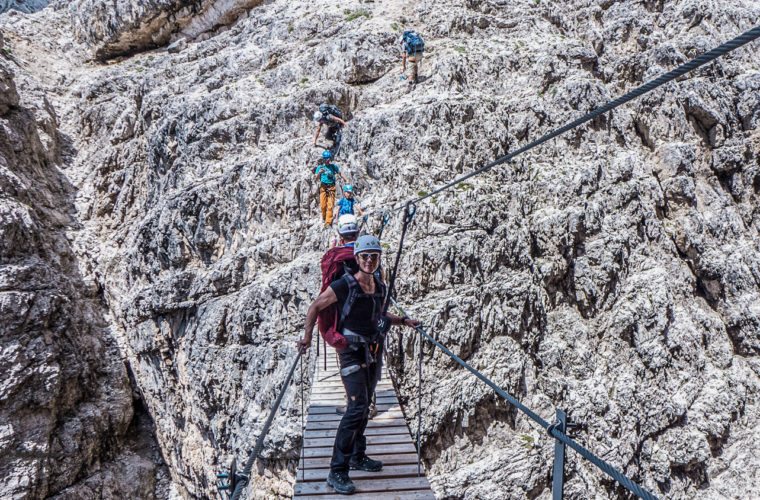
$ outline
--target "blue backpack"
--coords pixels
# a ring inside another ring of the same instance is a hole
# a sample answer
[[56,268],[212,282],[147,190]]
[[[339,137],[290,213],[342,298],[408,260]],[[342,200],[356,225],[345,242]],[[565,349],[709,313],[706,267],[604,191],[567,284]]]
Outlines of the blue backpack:
[[404,49],[408,55],[415,55],[419,53],[423,53],[424,49],[424,42],[421,36],[417,32],[413,31],[404,31],[402,38],[404,42]]
[[342,119],[343,117],[342,113],[339,108],[333,105],[329,104],[321,104],[319,107],[319,111],[323,116],[323,120],[328,115],[332,115]]

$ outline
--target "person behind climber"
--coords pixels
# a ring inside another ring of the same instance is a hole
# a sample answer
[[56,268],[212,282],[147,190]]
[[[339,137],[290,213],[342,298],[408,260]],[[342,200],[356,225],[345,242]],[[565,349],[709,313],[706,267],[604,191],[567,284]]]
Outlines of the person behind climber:
[[356,217],[352,214],[343,214],[338,217],[337,229],[338,237],[333,243],[332,247],[353,247],[355,241],[358,236],[359,229]]
[[[403,73],[402,77],[408,80],[410,90],[415,86],[418,81],[418,68],[424,53],[424,42],[421,36],[415,31],[410,30],[404,32],[401,39],[403,58]],[[407,61],[409,64],[409,71],[407,74]]]
[[343,198],[337,201],[336,205],[338,208],[338,216],[349,214],[354,214],[354,209],[356,209],[361,217],[364,215],[353,193],[354,189],[350,183],[343,186]]
[[[355,242],[354,253],[360,270],[353,274],[346,274],[326,288],[309,307],[307,311],[304,336],[298,343],[298,347],[311,347],[312,333],[319,312],[335,303],[340,311],[349,297],[354,294],[354,302],[343,318],[341,331],[347,342],[347,348],[339,351],[340,373],[349,403],[336,434],[327,483],[340,494],[353,494],[355,487],[348,474],[349,469],[376,472],[382,470],[382,462],[372,459],[366,455],[366,438],[363,433],[367,427],[370,398],[375,389],[380,373],[382,360],[384,337],[377,329],[382,312],[386,286],[374,273],[379,267],[382,248],[377,238],[371,235],[362,235]],[[387,314],[392,325],[418,326],[420,322],[410,318]]]
[[340,151],[342,135],[342,129],[347,125],[343,118],[342,113],[335,105],[322,104],[314,114],[313,119],[319,123],[314,139],[314,146],[316,146],[320,131],[321,131],[323,124],[327,124],[327,130],[325,134],[325,138],[333,143],[330,150],[334,157],[337,157]]
[[331,162],[332,154],[326,150],[322,154],[322,161],[315,170],[315,179],[320,181],[320,187],[319,192],[320,198],[321,214],[326,228],[332,226],[333,212],[333,207],[335,203],[335,174],[339,175],[346,184],[349,180],[341,173],[338,166]]

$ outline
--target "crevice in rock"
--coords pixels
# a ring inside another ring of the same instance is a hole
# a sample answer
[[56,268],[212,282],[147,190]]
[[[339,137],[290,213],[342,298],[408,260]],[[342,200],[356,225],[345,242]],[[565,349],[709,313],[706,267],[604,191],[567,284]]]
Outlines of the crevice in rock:
[[495,421],[504,422],[512,429],[514,429],[517,415],[517,409],[491,393],[473,407],[454,410],[443,416],[440,421],[448,424],[440,424],[436,430],[423,433],[421,443],[424,458],[427,464],[437,462],[443,451],[455,445],[457,438],[465,437],[471,442],[482,446],[488,435],[488,430]]

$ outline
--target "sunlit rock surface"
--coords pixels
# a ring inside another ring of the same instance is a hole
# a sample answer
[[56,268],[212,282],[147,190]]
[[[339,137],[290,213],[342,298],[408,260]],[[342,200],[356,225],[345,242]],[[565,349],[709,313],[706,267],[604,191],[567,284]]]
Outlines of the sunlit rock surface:
[[[53,163],[65,195],[46,190],[50,211],[67,215],[64,223],[36,234],[35,252],[66,234],[58,259],[75,259],[78,275],[57,292],[71,302],[96,300],[101,323],[87,322],[104,348],[96,360],[122,374],[106,378],[117,389],[130,387],[122,367],[128,365],[173,485],[131,493],[135,498],[215,496],[214,474],[232,459],[246,460],[295,354],[306,308],[319,288],[319,258],[335,235],[321,228],[313,170],[321,150],[311,146],[315,126],[308,119],[318,103],[336,103],[349,118],[339,165],[357,188],[361,206],[372,213],[421,195],[522,145],[759,24],[759,1],[468,1],[343,3],[317,2],[116,2],[109,5],[79,1],[31,15],[0,16],[5,42],[0,98],[2,117],[26,103],[35,110],[42,144],[66,137],[66,153]],[[760,386],[760,164],[760,75],[754,43],[490,171],[420,203],[402,256],[398,299],[434,336],[550,422],[559,407],[585,426],[578,441],[661,498],[749,498],[760,486],[758,390]],[[552,438],[429,345],[423,352],[422,452],[436,495],[456,498],[551,498]],[[251,497],[290,496],[300,441],[301,375],[298,369],[265,446]],[[417,338],[406,330],[389,338],[389,364],[413,433],[417,424]],[[621,498],[624,490],[588,462],[569,451],[565,490],[567,498]],[[411,93],[400,78],[399,33],[413,27],[427,40],[421,82]],[[402,222],[397,214],[383,233],[389,267]],[[17,333],[42,343],[45,333],[26,327]],[[7,304],[10,317],[25,316],[19,301]],[[23,212],[6,222],[31,228]],[[24,377],[34,368],[4,360]],[[4,458],[3,469],[18,475],[21,467]],[[130,473],[158,477],[135,464]],[[380,229],[375,216],[366,229]]]

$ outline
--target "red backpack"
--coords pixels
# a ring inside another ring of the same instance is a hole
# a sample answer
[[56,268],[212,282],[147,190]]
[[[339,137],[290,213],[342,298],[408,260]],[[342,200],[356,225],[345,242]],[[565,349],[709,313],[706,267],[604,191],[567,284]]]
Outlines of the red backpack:
[[[343,276],[347,267],[357,267],[354,258],[353,247],[340,246],[329,249],[324,255],[321,260],[322,282],[320,293],[324,292],[331,283]],[[338,350],[343,350],[347,348],[348,344],[345,338],[339,331],[339,314],[335,303],[320,312],[318,316],[318,328],[320,333],[325,340],[327,344]]]

